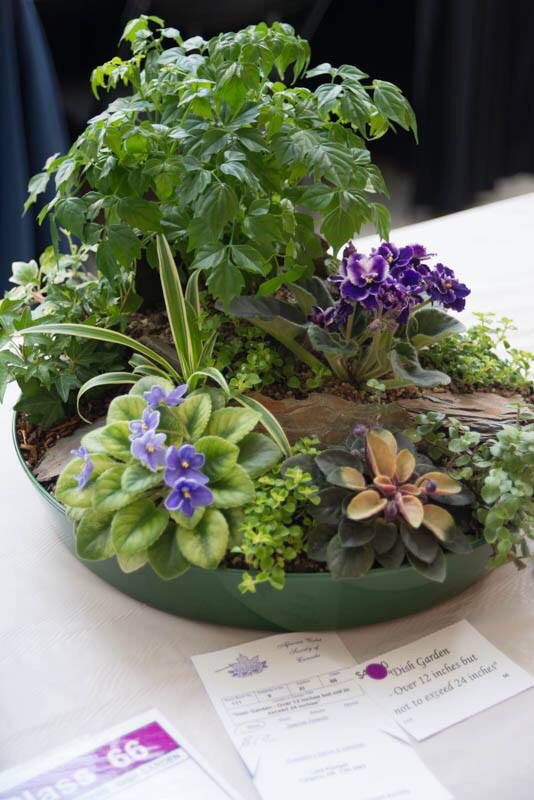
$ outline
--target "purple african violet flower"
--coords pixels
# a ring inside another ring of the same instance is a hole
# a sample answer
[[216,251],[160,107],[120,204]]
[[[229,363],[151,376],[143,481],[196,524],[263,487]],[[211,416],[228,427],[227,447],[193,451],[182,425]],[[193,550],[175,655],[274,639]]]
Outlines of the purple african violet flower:
[[322,328],[332,327],[336,321],[336,313],[337,307],[334,305],[326,309],[324,309],[318,306],[313,306],[309,318],[311,322]]
[[170,511],[178,511],[188,517],[192,516],[196,508],[204,507],[210,505],[213,501],[213,494],[205,485],[201,484],[194,480],[186,479],[180,479],[165,500],[165,507]]
[[94,463],[90,460],[88,450],[83,446],[81,446],[77,449],[71,450],[71,455],[83,459],[83,464],[80,472],[75,475],[75,480],[77,481],[79,489],[84,489],[89,481],[94,469]]
[[134,420],[129,422],[130,437],[129,438],[131,441],[147,432],[156,430],[159,424],[160,418],[160,412],[153,410],[149,407],[143,411],[141,420]]
[[346,279],[340,284],[340,292],[343,299],[361,303],[365,308],[373,308],[377,306],[376,295],[381,285],[388,275],[388,264],[385,258],[377,254],[370,257],[360,257],[356,253],[347,260],[346,269]]
[[193,445],[189,444],[185,444],[178,448],[174,446],[169,447],[166,453],[165,462],[164,481],[171,488],[175,487],[178,481],[184,479],[196,481],[197,483],[204,484],[208,483],[209,478],[200,471],[205,462],[205,456],[197,451]]
[[462,311],[465,307],[465,299],[470,293],[470,289],[464,284],[459,282],[456,278],[453,270],[438,262],[432,271],[427,286],[428,292],[431,298],[445,307],[458,311]]
[[166,397],[164,402],[168,406],[174,407],[181,404],[184,400],[184,398],[188,390],[188,386],[186,383],[178,386],[169,393]]
[[152,409],[156,408],[158,404],[162,403],[168,406],[175,406],[181,404],[188,389],[188,385],[184,384],[180,385],[167,394],[161,386],[156,384],[148,391],[143,394],[143,396],[149,407]]
[[141,464],[154,472],[165,463],[165,444],[166,435],[162,433],[157,433],[153,430],[148,430],[146,433],[133,439],[130,447],[130,451],[133,457],[140,461]]

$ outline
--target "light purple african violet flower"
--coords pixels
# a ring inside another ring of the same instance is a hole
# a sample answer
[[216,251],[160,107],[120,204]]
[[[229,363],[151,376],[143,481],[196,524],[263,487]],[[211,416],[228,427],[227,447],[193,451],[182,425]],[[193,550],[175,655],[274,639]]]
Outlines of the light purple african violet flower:
[[84,489],[89,481],[94,469],[94,464],[90,459],[89,454],[86,448],[81,446],[77,449],[71,450],[71,455],[83,459],[83,464],[80,472],[76,474],[75,479],[77,481],[79,489]]
[[155,431],[159,425],[160,417],[160,412],[153,410],[149,407],[144,410],[140,420],[133,420],[129,422],[130,437],[130,441],[150,431]]
[[178,511],[190,518],[196,509],[210,505],[213,501],[213,494],[206,486],[194,480],[183,478],[178,480],[175,486],[165,500],[165,507],[170,511]]
[[189,444],[185,444],[178,448],[174,446],[169,447],[166,454],[165,462],[164,481],[169,487],[174,488],[179,480],[184,479],[196,481],[198,483],[205,484],[209,481],[208,477],[200,471],[205,462],[205,456],[197,451],[193,445]]
[[168,393],[159,385],[156,384],[148,391],[143,394],[143,396],[148,405],[151,409],[155,409],[160,403],[171,407],[179,405],[184,401],[184,397],[188,390],[188,385],[186,384],[179,385]]
[[162,433],[157,433],[153,430],[149,430],[140,436],[133,438],[130,448],[132,456],[138,460],[144,466],[154,472],[165,463],[165,445],[166,435]]

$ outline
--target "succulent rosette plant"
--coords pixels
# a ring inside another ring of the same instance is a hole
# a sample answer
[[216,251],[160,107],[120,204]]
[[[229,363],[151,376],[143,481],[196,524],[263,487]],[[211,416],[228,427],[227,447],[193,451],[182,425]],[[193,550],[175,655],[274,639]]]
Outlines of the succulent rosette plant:
[[387,568],[399,568],[405,559],[430,580],[443,581],[446,576],[446,559],[443,551],[467,553],[471,550],[465,511],[475,501],[472,492],[441,469],[435,467],[428,457],[418,453],[406,437],[381,428],[362,431],[358,429],[345,448],[330,448],[313,457],[298,456],[284,462],[283,470],[298,464],[313,475],[315,483],[321,487],[319,494],[320,503],[308,511],[317,523],[308,533],[308,555],[316,560],[325,560],[334,578],[358,577],[367,573],[375,563]]
[[470,289],[456,278],[453,270],[439,263],[432,267],[427,263],[431,256],[423,245],[416,244],[400,248],[387,241],[367,255],[358,252],[351,242],[344,250],[338,271],[324,280],[316,276],[287,285],[292,297],[287,303],[276,298],[244,296],[235,299],[230,306],[231,314],[251,321],[271,335],[318,373],[327,365],[337,378],[363,384],[372,379],[383,379],[389,388],[412,384],[428,387],[449,384],[450,378],[443,371],[422,368],[418,353],[447,335],[460,333],[465,327],[445,310],[463,311]]
[[76,456],[65,468],[57,481],[56,496],[67,508],[76,525],[76,551],[82,559],[99,560],[116,556],[123,571],[132,571],[149,563],[157,574],[167,579],[180,575],[192,565],[210,569],[216,568],[230,548],[238,543],[242,508],[255,497],[254,479],[273,467],[281,458],[281,451],[270,437],[253,431],[260,420],[260,414],[248,408],[231,406],[220,389],[200,389],[187,395],[187,384],[175,387],[166,380],[147,376],[132,386],[129,394],[116,397],[110,403],[105,425],[86,434],[79,449],[72,452]]

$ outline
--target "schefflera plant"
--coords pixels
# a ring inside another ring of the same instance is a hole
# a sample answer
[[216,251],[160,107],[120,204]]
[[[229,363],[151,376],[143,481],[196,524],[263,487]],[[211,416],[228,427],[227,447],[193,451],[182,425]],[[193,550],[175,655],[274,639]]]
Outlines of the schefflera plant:
[[182,574],[192,565],[207,569],[217,568],[229,548],[238,544],[238,533],[242,518],[241,508],[253,499],[255,491],[254,479],[268,470],[279,461],[282,452],[270,437],[254,431],[261,415],[250,409],[227,405],[227,399],[221,389],[209,388],[199,389],[185,398],[187,385],[177,387],[165,380],[147,376],[136,383],[127,394],[111,400],[105,425],[86,434],[74,460],[67,465],[58,479],[56,496],[76,522],[76,552],[82,559],[101,560],[115,556],[124,572],[134,571],[148,563],[161,578],[170,579]]
[[323,451],[313,459],[313,464],[302,464],[313,471],[315,481],[321,483],[320,504],[309,511],[318,524],[308,532],[307,548],[310,558],[326,561],[333,578],[359,577],[367,573],[375,563],[385,568],[399,568],[405,559],[419,572],[431,580],[442,582],[446,576],[446,562],[444,550],[460,553],[471,552],[471,544],[464,531],[467,527],[465,513],[475,500],[472,492],[433,464],[427,457],[416,452],[412,444],[400,434],[395,434],[385,429],[374,429],[365,432],[357,430],[346,448],[333,448]]

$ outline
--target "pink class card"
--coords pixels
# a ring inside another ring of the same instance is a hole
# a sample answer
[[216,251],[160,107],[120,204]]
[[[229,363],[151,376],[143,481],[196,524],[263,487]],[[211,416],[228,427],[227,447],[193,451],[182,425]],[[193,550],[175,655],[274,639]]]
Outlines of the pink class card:
[[0,800],[60,800],[64,798],[90,800],[170,800],[178,796],[206,800],[239,800],[238,795],[229,788],[223,779],[213,773],[204,760],[184,739],[159,712],[154,710],[107,730],[96,736],[86,738],[25,765],[10,769],[0,775]]

